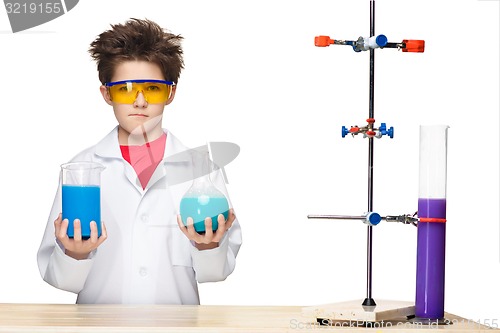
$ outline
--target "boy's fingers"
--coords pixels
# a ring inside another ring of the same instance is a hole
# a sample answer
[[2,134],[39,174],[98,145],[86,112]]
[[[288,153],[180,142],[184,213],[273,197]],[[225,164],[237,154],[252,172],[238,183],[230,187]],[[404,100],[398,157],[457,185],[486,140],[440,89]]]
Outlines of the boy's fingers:
[[236,218],[235,214],[233,209],[231,208],[229,211],[228,218],[227,222],[231,222],[230,223],[231,226],[232,224]]
[[97,246],[100,246],[107,238],[107,231],[105,225],[103,221],[101,221],[101,235],[98,239]]
[[81,229],[81,224],[79,219],[75,219],[73,222],[74,237],[73,235],[73,237],[76,242],[81,242],[82,238]]
[[60,213],[54,222],[55,235],[57,236],[59,233],[61,227],[62,219],[61,215]]
[[205,222],[205,234],[203,238],[203,243],[207,244],[211,243],[214,236],[212,226],[212,219],[209,217],[207,217],[204,222]]
[[222,226],[221,230],[224,232],[228,230],[232,225],[235,219],[235,215],[230,213],[229,213],[227,221],[221,213],[219,216],[219,222]]
[[102,220],[101,225],[101,237],[99,238],[103,238],[103,240],[107,239],[107,230],[104,222]]
[[63,219],[58,229],[58,231],[55,237],[61,240],[68,237],[67,234],[67,230],[69,222],[68,219]]
[[97,244],[98,240],[98,233],[97,224],[95,221],[91,221],[90,224],[90,242],[93,244]]
[[227,222],[226,220],[225,223],[225,230],[226,230],[230,229],[235,219],[233,214],[233,218],[231,219],[228,218]]
[[187,220],[187,232],[190,237],[191,237],[193,241],[197,233],[196,232],[194,228],[194,222],[192,218],[190,217],[188,217]]
[[218,217],[218,228],[216,232],[215,236],[213,240],[215,242],[219,242],[222,238],[224,234],[227,229],[227,223],[225,219],[223,214],[219,214]]
[[181,215],[177,215],[177,222],[179,227],[183,233],[187,235],[186,231],[186,227],[183,223],[182,220]]
[[224,231],[228,230],[232,225],[236,217],[235,218],[234,210],[231,208],[228,213],[228,217],[227,220],[222,221],[224,222],[225,229]]
[[197,233],[194,227],[194,220],[190,217],[188,217],[187,220],[187,235],[189,239],[197,243],[200,243],[202,238],[200,234]]

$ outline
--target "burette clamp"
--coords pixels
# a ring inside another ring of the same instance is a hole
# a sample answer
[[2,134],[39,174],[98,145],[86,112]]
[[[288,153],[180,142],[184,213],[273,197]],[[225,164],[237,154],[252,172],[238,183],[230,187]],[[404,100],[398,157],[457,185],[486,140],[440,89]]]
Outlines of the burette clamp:
[[315,39],[315,46],[320,47],[327,47],[331,45],[348,45],[352,47],[355,52],[359,52],[379,48],[381,49],[386,48],[395,48],[404,52],[423,53],[425,49],[425,40],[415,40],[405,39],[399,43],[389,42],[386,36],[382,34],[379,35],[368,37],[360,37],[356,40],[336,40],[324,35],[316,36]]
[[405,224],[410,224],[416,226],[418,225],[419,219],[417,216],[418,212],[413,213],[415,214],[407,214],[394,216],[390,215],[383,217],[384,220],[388,222],[397,222]]
[[371,118],[366,119],[368,125],[361,127],[356,125],[352,126],[348,129],[346,126],[342,126],[342,130],[341,134],[343,138],[350,134],[354,137],[354,136],[362,133],[364,138],[368,137],[369,138],[380,138],[385,135],[389,136],[392,139],[394,136],[394,129],[391,125],[388,129],[386,123],[382,123],[378,128],[374,127],[375,119]]

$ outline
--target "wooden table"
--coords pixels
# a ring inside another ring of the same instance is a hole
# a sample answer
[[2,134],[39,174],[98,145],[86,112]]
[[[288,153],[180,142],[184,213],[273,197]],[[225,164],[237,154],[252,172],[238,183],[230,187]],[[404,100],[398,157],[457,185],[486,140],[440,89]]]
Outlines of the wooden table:
[[356,324],[346,322],[342,328],[339,321],[335,326],[320,326],[316,323],[312,323],[302,316],[303,307],[293,306],[211,306],[135,305],[105,305],[39,304],[0,304],[0,332],[16,333],[21,332],[93,332],[139,332],[143,333],[154,332],[293,332],[328,331],[355,332],[363,331],[376,332],[434,332],[438,330],[446,330],[450,332],[479,332],[492,331],[487,327],[464,319],[451,314],[446,314],[446,318],[454,323],[453,325],[435,326],[412,326],[403,318],[399,321],[386,322],[384,328],[379,324],[370,328],[362,327],[349,327]]

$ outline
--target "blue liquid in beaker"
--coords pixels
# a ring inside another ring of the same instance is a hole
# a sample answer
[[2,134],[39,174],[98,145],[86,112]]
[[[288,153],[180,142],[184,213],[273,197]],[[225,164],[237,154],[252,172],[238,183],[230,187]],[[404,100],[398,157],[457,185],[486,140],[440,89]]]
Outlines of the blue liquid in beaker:
[[190,196],[182,198],[180,205],[180,213],[182,218],[183,224],[187,226],[187,218],[189,217],[193,218],[194,226],[196,233],[205,232],[205,217],[211,217],[212,221],[212,227],[213,231],[217,230],[218,226],[217,216],[221,213],[227,221],[229,208],[227,199],[223,196],[213,197],[206,195],[201,195],[199,196]]
[[96,221],[99,238],[101,234],[100,207],[100,187],[89,185],[85,186],[75,185],[62,185],[62,218],[69,221],[67,233],[70,238],[74,237],[74,232],[73,223],[75,219],[79,219],[81,224],[82,238],[90,238],[90,221]]

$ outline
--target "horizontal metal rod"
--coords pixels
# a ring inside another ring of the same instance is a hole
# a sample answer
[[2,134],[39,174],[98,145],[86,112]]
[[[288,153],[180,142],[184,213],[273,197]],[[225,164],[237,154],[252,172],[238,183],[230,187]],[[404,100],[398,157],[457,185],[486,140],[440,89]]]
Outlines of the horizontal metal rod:
[[366,216],[357,216],[339,215],[308,215],[307,217],[310,219],[330,219],[349,220],[366,220]]
[[[398,222],[406,224],[411,224],[415,225],[419,221],[418,217],[414,217],[414,215],[407,214],[405,215],[399,215],[395,216],[395,215],[384,216],[380,219],[390,222]],[[362,216],[340,215],[307,215],[308,219],[325,219],[348,220],[359,220],[364,221],[368,218],[366,216]]]

